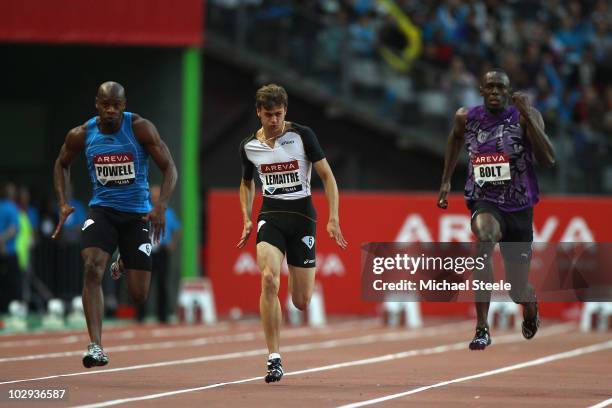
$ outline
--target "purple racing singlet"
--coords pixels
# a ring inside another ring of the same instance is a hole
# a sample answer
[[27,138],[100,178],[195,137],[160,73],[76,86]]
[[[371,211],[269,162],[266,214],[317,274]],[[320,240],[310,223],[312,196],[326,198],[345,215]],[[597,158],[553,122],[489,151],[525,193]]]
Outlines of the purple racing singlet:
[[538,201],[539,190],[533,164],[534,160],[532,148],[519,123],[520,115],[516,107],[512,105],[499,114],[491,114],[484,105],[472,108],[468,111],[465,130],[465,144],[469,155],[468,174],[465,186],[465,198],[468,204],[478,201],[489,201],[503,211],[509,212],[518,211],[535,205]]

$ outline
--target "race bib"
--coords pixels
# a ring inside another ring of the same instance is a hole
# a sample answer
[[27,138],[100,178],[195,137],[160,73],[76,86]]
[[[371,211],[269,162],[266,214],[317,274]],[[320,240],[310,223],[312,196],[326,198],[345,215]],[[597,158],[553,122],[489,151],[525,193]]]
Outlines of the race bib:
[[263,189],[264,195],[272,195],[285,194],[300,191],[302,190],[302,185],[299,174],[299,165],[297,161],[292,161],[290,162],[267,164],[262,164],[260,169],[263,177]]
[[509,156],[507,154],[497,153],[491,153],[487,154],[480,154],[476,155],[471,159],[473,167],[475,181],[481,188],[485,183],[502,184],[511,179]]
[[104,186],[108,187],[113,186],[120,186],[134,183],[135,179],[135,170],[133,156],[131,153],[119,153],[117,154],[104,154],[94,155],[93,160],[94,165],[98,182]]

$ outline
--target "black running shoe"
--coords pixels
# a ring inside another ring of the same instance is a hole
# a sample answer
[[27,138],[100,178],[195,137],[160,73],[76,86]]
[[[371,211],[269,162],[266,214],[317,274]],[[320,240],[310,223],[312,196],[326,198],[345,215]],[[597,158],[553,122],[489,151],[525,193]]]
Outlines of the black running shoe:
[[90,368],[96,366],[103,366],[107,365],[109,360],[108,357],[101,347],[95,343],[90,343],[88,346],[88,350],[83,356],[83,364],[85,368]]
[[267,365],[267,373],[265,378],[265,382],[267,383],[280,381],[284,373],[280,358],[276,358],[268,360]]
[[476,332],[474,337],[469,345],[469,350],[483,350],[491,344],[491,339],[488,328],[484,327],[485,328],[476,328]]
[[527,307],[523,307],[523,315],[524,319],[522,323],[522,333],[525,339],[532,339],[537,332],[540,325],[538,306],[537,300],[533,303],[535,306],[535,316],[532,318],[526,318],[525,315]]

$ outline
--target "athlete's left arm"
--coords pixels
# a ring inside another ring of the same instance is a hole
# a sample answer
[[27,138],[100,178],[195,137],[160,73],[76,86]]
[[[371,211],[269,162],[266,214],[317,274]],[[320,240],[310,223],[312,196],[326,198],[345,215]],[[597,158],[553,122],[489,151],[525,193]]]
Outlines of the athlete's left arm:
[[539,164],[548,167],[553,167],[555,163],[555,152],[549,138],[545,132],[545,125],[541,113],[530,105],[526,95],[516,91],[512,96],[513,103],[519,111],[521,116],[520,122],[522,126],[526,128],[526,135],[533,148],[534,154]]
[[163,179],[161,184],[160,195],[158,200],[155,204],[153,209],[145,218],[153,223],[154,231],[154,242],[159,242],[160,238],[165,235],[165,211],[168,206],[168,202],[175,188],[177,177],[177,172],[175,164],[171,154],[168,148],[161,138],[155,126],[148,120],[138,116],[134,115],[132,126],[136,139],[142,144],[162,173]]
[[324,188],[329,207],[329,220],[327,226],[327,231],[329,234],[330,238],[334,239],[339,246],[345,250],[348,244],[342,234],[339,223],[339,194],[336,181],[332,171],[326,159],[324,158],[314,163],[313,164],[315,170],[321,179],[323,183]]

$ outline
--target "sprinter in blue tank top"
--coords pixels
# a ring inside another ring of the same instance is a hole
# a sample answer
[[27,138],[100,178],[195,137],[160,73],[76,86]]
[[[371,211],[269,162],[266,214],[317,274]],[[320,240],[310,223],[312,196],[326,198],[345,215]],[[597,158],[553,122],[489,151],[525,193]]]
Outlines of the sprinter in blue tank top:
[[[66,202],[66,186],[69,181],[69,170],[72,162],[81,151],[85,151],[88,170],[93,186],[93,197],[89,203],[90,211],[82,229],[82,256],[84,263],[84,283],[82,298],[90,339],[88,349],[83,358],[83,364],[86,368],[107,365],[108,357],[103,350],[101,336],[104,305],[101,281],[111,256],[118,247],[127,273],[128,290],[134,302],[143,303],[148,295],[151,276],[151,237],[155,243],[165,234],[165,210],[176,183],[177,173],[171,154],[152,123],[136,114],[125,112],[126,100],[124,88],[116,82],[105,82],[99,87],[95,102],[98,115],[68,132],[54,167],[54,184],[60,209],[58,225],[52,237],[56,239],[67,217],[75,210]],[[150,203],[148,177],[148,159],[150,155],[163,174],[160,197],[153,207]]]
[[[485,104],[469,109],[462,107],[456,113],[452,130],[448,138],[443,174],[437,206],[444,209],[448,207],[447,195],[450,190],[450,182],[460,151],[464,145],[469,155],[467,180],[465,186],[465,200],[472,214],[471,228],[476,238],[479,255],[488,259],[483,270],[475,270],[473,279],[490,282],[492,278],[491,252],[499,241],[507,280],[513,286],[509,294],[513,301],[523,305],[522,333],[525,338],[532,339],[539,327],[538,307],[534,289],[528,282],[533,236],[533,207],[538,201],[538,186],[534,168],[534,162],[547,167],[553,167],[555,160],[554,150],[546,133],[541,113],[530,105],[527,96],[519,92],[511,93],[509,76],[500,68],[485,73],[482,79],[480,89]],[[491,295],[491,291],[483,290],[476,292],[476,308],[477,316],[476,333],[469,345],[470,350],[482,350],[492,343],[487,318]]]

